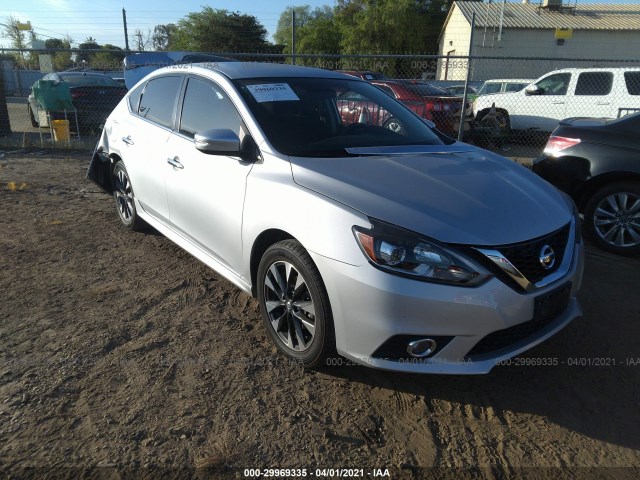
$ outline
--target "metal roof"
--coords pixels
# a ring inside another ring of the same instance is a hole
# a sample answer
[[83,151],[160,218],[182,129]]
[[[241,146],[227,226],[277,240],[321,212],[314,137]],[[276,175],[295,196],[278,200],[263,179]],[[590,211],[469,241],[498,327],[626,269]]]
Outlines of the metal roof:
[[[504,3],[503,28],[542,29],[568,28],[586,30],[638,30],[640,35],[640,4],[578,4],[574,2],[563,2],[563,10],[557,11],[540,8],[540,4],[508,3]],[[499,27],[503,3],[487,3],[472,1],[457,1],[453,4],[458,7],[470,24],[472,13],[476,14],[476,27]]]

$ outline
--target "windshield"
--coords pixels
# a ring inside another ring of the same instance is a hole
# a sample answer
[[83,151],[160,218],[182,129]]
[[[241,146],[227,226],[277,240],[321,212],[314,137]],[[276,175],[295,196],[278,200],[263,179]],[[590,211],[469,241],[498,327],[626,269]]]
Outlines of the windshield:
[[67,75],[61,74],[60,76],[62,80],[68,83],[72,86],[95,86],[116,87],[121,86],[114,80],[111,77],[99,75],[84,75],[80,74],[74,75]]
[[235,84],[270,142],[281,153],[296,156],[345,156],[347,148],[364,147],[418,145],[443,145],[446,138],[435,133],[418,115],[427,115],[426,109],[416,107],[415,111],[402,105],[371,84],[357,80],[318,78],[265,78],[236,80]]

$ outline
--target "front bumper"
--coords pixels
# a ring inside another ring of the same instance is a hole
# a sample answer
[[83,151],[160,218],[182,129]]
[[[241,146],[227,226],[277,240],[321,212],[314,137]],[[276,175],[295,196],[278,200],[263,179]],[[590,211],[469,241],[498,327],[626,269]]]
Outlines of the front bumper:
[[[476,288],[455,287],[412,280],[383,272],[368,264],[353,266],[311,253],[319,269],[328,291],[334,318],[337,351],[343,356],[353,361],[370,367],[403,372],[457,374],[487,374],[499,361],[515,356],[551,337],[582,313],[576,295],[581,283],[583,268],[583,243],[575,244],[571,267],[565,276],[549,285],[530,293],[518,293],[496,278]],[[528,335],[495,350],[475,355],[468,355],[482,339],[492,333],[530,322],[534,317],[535,298],[570,284],[569,302],[562,312]],[[424,338],[445,339],[446,346],[437,349],[433,356],[423,359],[409,357],[392,360],[388,357],[380,358],[381,347],[402,338]]]

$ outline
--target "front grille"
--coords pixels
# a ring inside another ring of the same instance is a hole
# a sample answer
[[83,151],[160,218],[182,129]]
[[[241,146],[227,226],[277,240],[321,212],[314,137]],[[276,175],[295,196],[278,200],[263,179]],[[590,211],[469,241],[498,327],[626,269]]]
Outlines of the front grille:
[[[570,229],[570,223],[565,226],[547,235],[530,241],[504,246],[496,247],[520,272],[530,283],[535,284],[558,269],[562,262],[566,247]],[[539,260],[542,248],[547,244],[555,251],[555,262],[552,268],[548,269],[543,268]]]

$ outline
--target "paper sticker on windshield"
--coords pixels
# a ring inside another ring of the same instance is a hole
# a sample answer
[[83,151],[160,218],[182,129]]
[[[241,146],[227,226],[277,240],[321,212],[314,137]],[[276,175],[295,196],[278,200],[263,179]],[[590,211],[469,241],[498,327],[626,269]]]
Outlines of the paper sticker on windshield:
[[277,83],[275,84],[248,85],[247,88],[253,95],[257,102],[261,103],[265,102],[286,101],[299,101],[299,99],[295,93],[287,83]]

